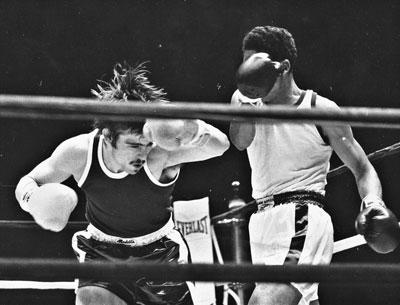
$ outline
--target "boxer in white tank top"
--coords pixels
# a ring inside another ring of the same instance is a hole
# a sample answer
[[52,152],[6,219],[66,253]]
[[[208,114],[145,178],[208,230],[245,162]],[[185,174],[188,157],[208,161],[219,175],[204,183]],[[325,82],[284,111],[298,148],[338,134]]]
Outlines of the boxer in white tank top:
[[[258,210],[250,217],[249,230],[252,260],[256,264],[329,264],[332,256],[333,248],[333,228],[331,218],[323,209],[326,180],[332,150],[336,153],[354,174],[360,196],[377,202],[381,201],[382,191],[378,176],[358,142],[354,139],[350,126],[318,126],[308,123],[268,123],[238,122],[232,121],[230,127],[230,140],[240,150],[247,149],[251,171],[252,196],[258,201]],[[236,73],[238,90],[233,94],[231,103],[238,106],[269,107],[276,105],[286,105],[301,108],[315,108],[339,109],[335,103],[308,90],[299,89],[294,80],[293,71],[297,56],[297,51],[293,37],[286,29],[269,26],[257,26],[244,36],[243,43],[243,62]],[[257,283],[248,304],[278,305],[318,304],[317,283]]]
[[[308,190],[323,193],[326,182],[326,176],[329,169],[329,160],[333,149],[322,139],[315,125],[311,124],[271,123],[273,124],[255,124],[255,137],[247,150],[250,164],[252,171],[252,177],[253,197],[256,199],[279,193],[301,190]],[[308,90],[303,92],[296,104],[296,108],[311,108],[312,91]],[[259,107],[269,107],[261,103]]]

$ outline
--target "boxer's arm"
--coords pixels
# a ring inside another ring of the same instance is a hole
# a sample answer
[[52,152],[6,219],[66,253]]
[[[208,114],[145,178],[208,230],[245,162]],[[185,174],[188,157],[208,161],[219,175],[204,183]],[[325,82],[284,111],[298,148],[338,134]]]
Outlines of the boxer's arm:
[[347,167],[349,167],[355,178],[359,194],[365,204],[378,203],[382,201],[382,189],[380,181],[374,168],[368,159],[365,153],[359,144],[352,135],[350,128],[345,128],[341,131],[337,131],[336,133],[338,137],[328,137],[331,144],[334,150]]
[[[378,203],[382,201],[382,188],[377,173],[360,145],[353,136],[350,126],[346,125],[337,126],[331,125],[323,125],[322,128],[324,134],[328,137],[330,145],[342,161],[352,172],[355,178],[359,194],[362,199],[371,203],[374,202]],[[325,107],[335,108],[338,109],[338,107],[334,102],[324,99],[324,103]]]
[[[77,173],[77,169],[81,164],[80,160],[76,157],[81,156],[81,152],[77,150],[77,138],[72,138],[61,143],[55,150],[50,157],[40,163],[29,173],[20,179],[15,190],[15,196],[22,209],[30,213],[38,224],[47,229],[54,231],[60,231],[66,224],[70,214],[76,205],[77,199],[75,192],[66,186],[49,188],[40,188],[51,183],[59,183]],[[56,198],[53,203],[51,198]]]
[[[184,163],[200,161],[208,159],[222,155],[229,147],[229,140],[225,134],[215,127],[200,120],[183,120],[179,121],[175,120],[170,123],[177,123],[177,132],[166,132],[170,126],[162,122],[162,128],[155,127],[155,125],[151,126],[150,127],[151,138],[156,144],[167,152],[167,157],[164,167],[168,167]],[[158,128],[163,132],[157,132]]]
[[[254,122],[240,122],[232,120],[230,123],[229,137],[233,145],[239,150],[245,150],[252,142],[254,138],[255,134],[255,127]],[[236,106],[240,106],[244,105],[248,105],[242,101],[242,97],[243,98],[238,90],[236,90],[231,99],[231,105]]]
[[59,144],[50,156],[35,167],[27,176],[31,177],[39,185],[50,183],[59,183],[64,181],[72,175],[76,176],[78,174],[79,170],[86,161],[87,143],[88,144],[87,135],[82,135],[65,140],[60,144]]
[[[379,253],[387,253],[393,251],[398,245],[400,241],[400,229],[398,221],[394,214],[387,208],[382,200],[382,187],[377,173],[360,145],[354,138],[350,126],[322,126],[324,132],[327,136],[332,147],[341,159],[349,168],[352,172],[355,178],[360,196],[362,199],[361,210],[355,222],[355,226],[357,233],[363,235],[370,247],[375,251]],[[337,108],[336,104],[329,102],[328,106]]]

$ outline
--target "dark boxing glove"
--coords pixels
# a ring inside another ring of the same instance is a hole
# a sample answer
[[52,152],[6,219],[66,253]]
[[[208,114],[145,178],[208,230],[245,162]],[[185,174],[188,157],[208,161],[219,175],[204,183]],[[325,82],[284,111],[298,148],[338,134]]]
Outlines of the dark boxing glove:
[[398,220],[394,214],[389,209],[385,207],[382,201],[366,205],[362,205],[363,208],[356,219],[355,226],[357,233],[363,235],[369,246],[375,251],[379,253],[388,253],[393,251],[400,244],[400,229]]
[[280,62],[272,61],[267,53],[255,53],[242,63],[237,70],[236,77],[237,86],[240,92],[245,96],[252,99],[261,98],[267,95],[273,87],[279,75],[281,75],[284,70],[284,68]]

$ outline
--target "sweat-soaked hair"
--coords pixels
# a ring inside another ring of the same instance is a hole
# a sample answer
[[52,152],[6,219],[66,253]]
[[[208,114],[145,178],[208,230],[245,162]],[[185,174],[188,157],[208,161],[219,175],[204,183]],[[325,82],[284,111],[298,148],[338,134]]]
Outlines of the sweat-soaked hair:
[[290,71],[293,71],[297,58],[297,50],[294,39],[291,33],[284,28],[269,26],[256,26],[245,35],[242,42],[242,51],[249,50],[253,50],[257,52],[263,52],[268,53],[273,61],[278,61],[280,62],[286,59],[290,61],[291,66]]
[[[98,81],[97,88],[90,91],[97,97],[100,102],[115,103],[124,103],[141,102],[145,103],[158,102],[167,102],[166,94],[162,88],[158,88],[150,84],[147,76],[149,72],[145,67],[145,61],[133,67],[126,63],[121,64],[117,63],[112,70],[114,75],[110,82]],[[119,122],[103,120],[95,120],[93,126],[101,130],[105,128],[109,129],[108,137],[110,140],[112,145],[115,147],[119,134],[127,130],[141,134],[146,119],[141,120],[135,120],[127,122]]]

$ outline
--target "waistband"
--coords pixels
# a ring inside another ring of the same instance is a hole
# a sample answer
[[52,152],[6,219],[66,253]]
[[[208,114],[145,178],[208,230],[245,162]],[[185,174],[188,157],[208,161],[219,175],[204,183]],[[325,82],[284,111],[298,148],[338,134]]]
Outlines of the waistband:
[[290,203],[295,201],[299,201],[304,204],[311,204],[319,206],[321,208],[323,208],[326,202],[325,197],[321,194],[316,192],[310,191],[292,191],[294,192],[289,192],[272,195],[264,197],[265,198],[256,199],[257,207],[257,213],[267,208],[271,208],[275,206]]
[[130,238],[123,238],[106,234],[91,224],[89,224],[86,230],[89,232],[92,238],[98,241],[109,243],[118,244],[122,244],[133,247],[142,246],[150,244],[164,237],[170,233],[174,228],[174,224],[171,217],[166,224],[158,230],[154,232],[141,236]]

